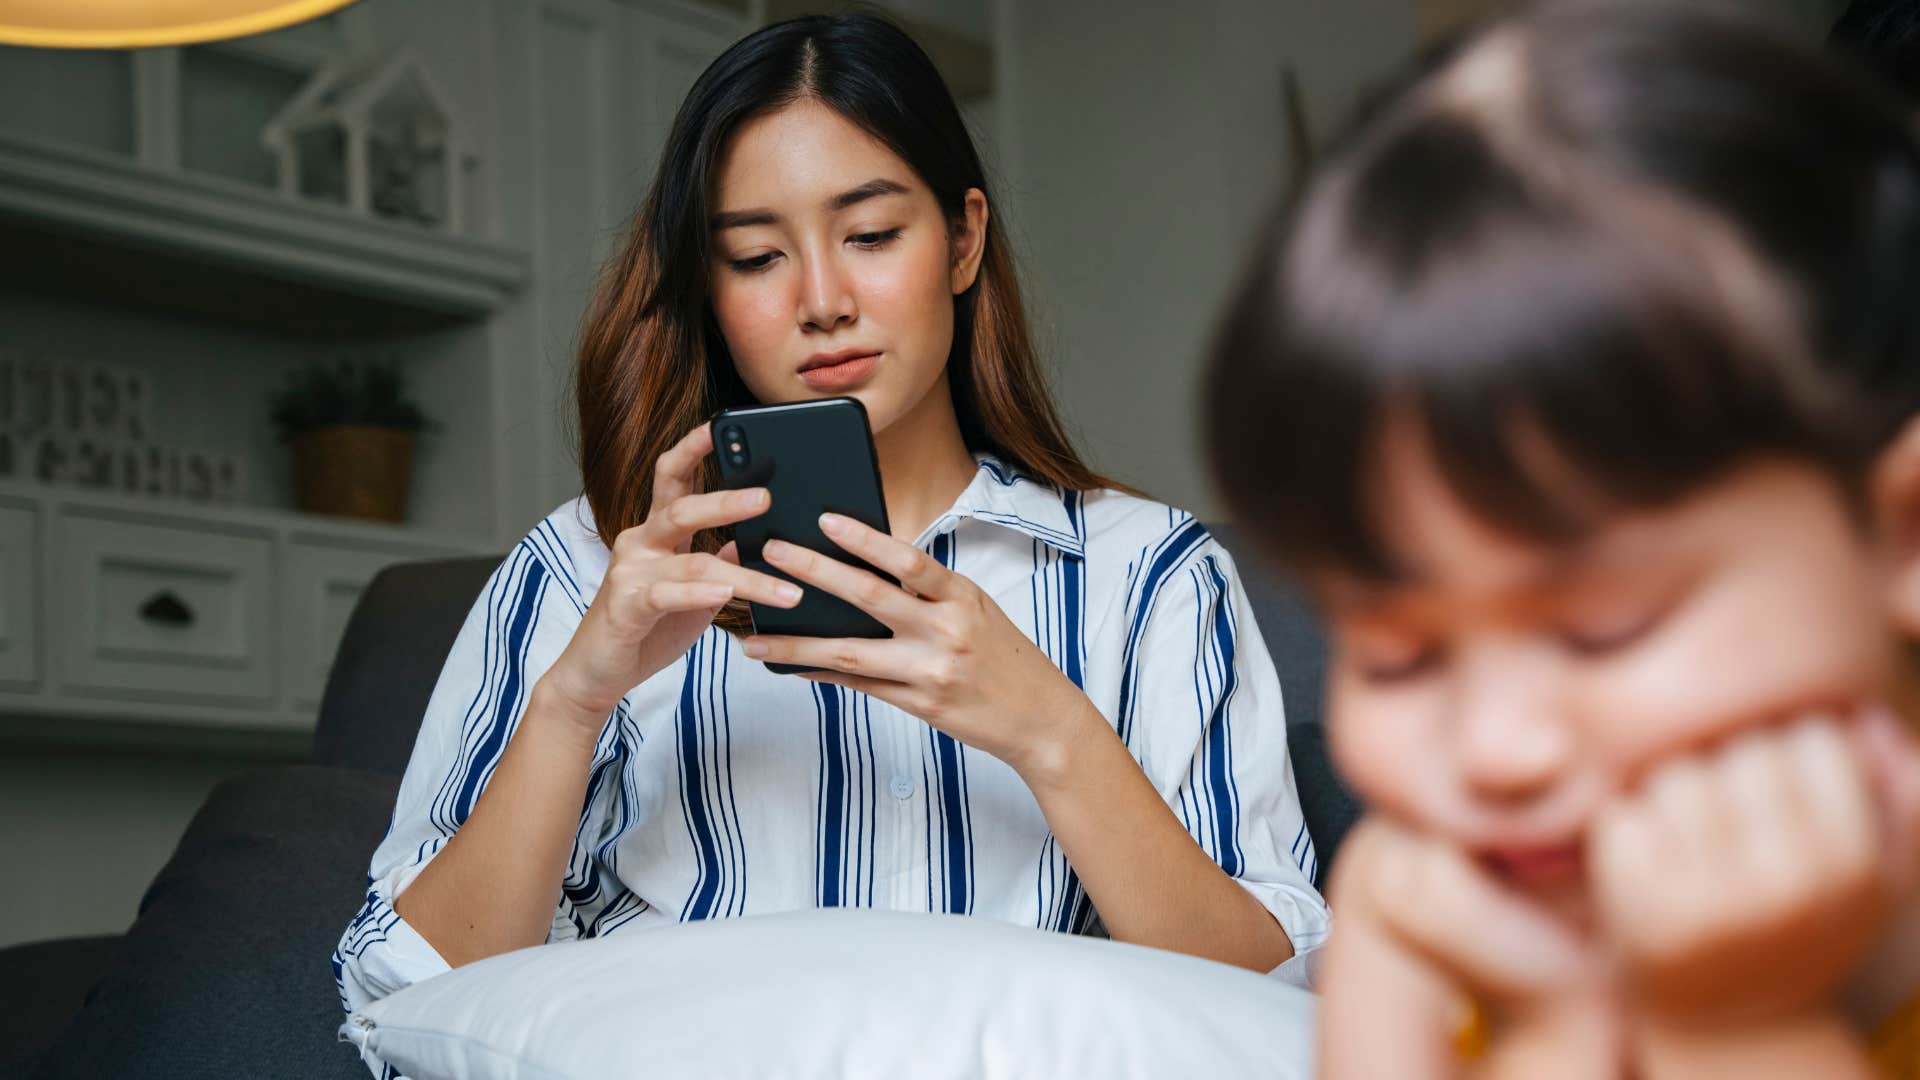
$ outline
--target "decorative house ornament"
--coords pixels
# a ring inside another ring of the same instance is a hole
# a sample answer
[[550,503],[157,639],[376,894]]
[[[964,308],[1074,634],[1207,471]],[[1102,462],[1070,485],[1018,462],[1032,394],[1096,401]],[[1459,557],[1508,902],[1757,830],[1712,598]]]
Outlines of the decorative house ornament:
[[347,5],[349,0],[86,0],[8,0],[0,5],[0,43],[51,48],[118,49],[194,43],[264,33],[321,16]]
[[413,222],[459,234],[468,232],[471,175],[479,163],[444,93],[409,49],[389,53],[348,57],[325,64],[262,131],[262,144],[275,159],[279,191],[288,196],[336,202],[358,214]]

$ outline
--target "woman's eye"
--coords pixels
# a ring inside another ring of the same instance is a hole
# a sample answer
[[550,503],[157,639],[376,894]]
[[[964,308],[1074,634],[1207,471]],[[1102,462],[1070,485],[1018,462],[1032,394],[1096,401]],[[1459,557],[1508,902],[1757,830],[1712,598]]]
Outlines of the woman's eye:
[[738,273],[752,273],[765,269],[777,256],[778,252],[771,252],[742,259],[728,259],[729,268]]
[[898,238],[902,231],[899,227],[887,230],[855,234],[849,238],[848,242],[859,248],[868,249],[878,249]]

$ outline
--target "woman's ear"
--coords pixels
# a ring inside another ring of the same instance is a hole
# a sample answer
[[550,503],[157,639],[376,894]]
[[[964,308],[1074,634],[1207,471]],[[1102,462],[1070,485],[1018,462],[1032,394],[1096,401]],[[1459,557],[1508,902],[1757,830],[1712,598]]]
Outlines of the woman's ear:
[[984,193],[979,188],[970,188],[965,195],[962,219],[955,223],[951,239],[952,263],[950,274],[951,292],[957,296],[972,286],[977,276],[984,252],[989,218],[989,211]]
[[1890,573],[1888,601],[1892,618],[1906,635],[1920,639],[1920,416],[1909,420],[1893,441],[1882,451],[1874,466],[1871,494],[1874,516],[1884,543]]

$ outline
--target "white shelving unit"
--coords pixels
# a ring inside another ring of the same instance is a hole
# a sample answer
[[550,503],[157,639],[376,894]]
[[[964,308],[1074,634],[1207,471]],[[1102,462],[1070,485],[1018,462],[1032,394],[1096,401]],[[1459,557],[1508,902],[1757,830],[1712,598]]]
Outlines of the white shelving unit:
[[104,152],[0,133],[0,232],[18,272],[26,267],[79,295],[98,288],[108,275],[118,284],[152,287],[186,264],[197,269],[200,287],[178,290],[177,310],[250,321],[238,307],[223,311],[222,300],[235,280],[252,279],[251,299],[278,294],[291,304],[320,302],[332,322],[306,318],[294,330],[349,335],[486,318],[501,307],[531,276],[527,252],[445,234],[383,222],[322,204],[298,201],[224,178],[156,169]]
[[526,253],[456,236],[391,225],[339,209],[310,204],[223,179],[155,170],[99,152],[0,134],[0,213],[49,233],[80,234],[126,249],[199,259],[265,279],[365,296],[392,307],[419,307],[421,312],[467,320],[489,315],[526,282],[530,269]]
[[[529,194],[492,179],[468,228],[459,234],[282,193],[258,167],[257,129],[311,73],[335,56],[413,47],[450,67],[449,50],[516,50],[495,25],[519,0],[422,4],[369,0],[349,12],[277,34],[206,46],[78,56],[0,49],[0,348],[141,367],[162,403],[153,425],[173,438],[224,439],[264,476],[287,469],[269,431],[265,391],[275,376],[342,354],[397,359],[437,427],[422,449],[411,521],[394,527],[298,513],[283,483],[255,483],[246,505],[211,505],[0,480],[0,739],[297,747],[309,736],[333,652],[358,594],[380,569],[397,561],[500,552],[543,511],[546,494],[510,463],[557,449],[556,419],[526,413],[529,385],[542,380],[532,353],[537,237],[522,228],[501,239],[502,201]],[[529,135],[508,124],[485,125],[487,159],[525,152]],[[454,69],[466,114],[488,117],[471,72]],[[438,16],[449,32],[425,37],[422,16]]]

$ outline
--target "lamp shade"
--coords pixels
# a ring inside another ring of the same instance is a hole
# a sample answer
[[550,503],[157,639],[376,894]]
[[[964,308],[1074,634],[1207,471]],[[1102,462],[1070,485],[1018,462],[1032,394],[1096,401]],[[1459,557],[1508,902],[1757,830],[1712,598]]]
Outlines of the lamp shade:
[[353,0],[0,0],[0,44],[63,48],[127,48],[178,45],[263,33],[320,16],[347,5]]

